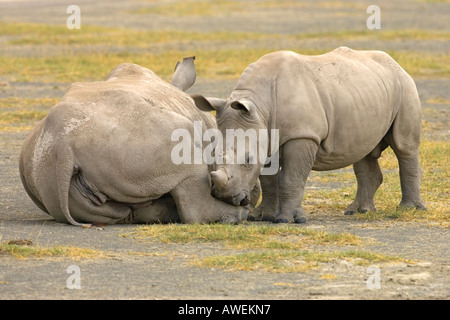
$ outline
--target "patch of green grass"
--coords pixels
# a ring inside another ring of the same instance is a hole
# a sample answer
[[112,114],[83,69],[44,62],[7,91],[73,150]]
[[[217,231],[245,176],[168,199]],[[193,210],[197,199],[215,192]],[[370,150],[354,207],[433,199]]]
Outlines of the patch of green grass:
[[[62,25],[49,25],[26,23],[9,23],[1,22],[0,27],[2,31],[0,38],[4,44],[19,47],[23,45],[31,45],[35,48],[45,45],[55,46],[55,50],[51,55],[41,56],[37,53],[33,53],[28,56],[3,56],[0,66],[0,74],[17,81],[72,82],[77,81],[102,80],[112,68],[123,62],[132,62],[150,68],[164,79],[170,79],[176,62],[184,56],[197,55],[196,65],[199,77],[207,78],[230,79],[238,78],[247,65],[257,60],[264,54],[281,49],[288,49],[307,55],[322,54],[333,49],[310,49],[298,47],[298,39],[372,40],[395,41],[406,39],[444,41],[450,41],[450,32],[439,30],[384,30],[373,32],[367,30],[357,31],[340,31],[320,33],[305,33],[289,35],[240,32],[202,32],[163,30],[143,30],[120,28],[110,28],[85,25],[79,30],[70,30]],[[394,51],[389,53],[414,77],[450,77],[450,55],[446,53],[414,52]],[[280,39],[289,44],[281,48],[273,48],[270,43]],[[189,50],[175,50],[173,45],[159,46],[168,43],[179,45],[184,43]],[[246,40],[259,44],[257,49],[248,49],[245,45]],[[214,49],[216,43],[230,44],[230,48],[222,49]],[[121,51],[109,50],[110,47],[119,47]],[[184,2],[176,5],[187,5]],[[143,48],[149,49],[142,53]],[[236,48],[235,43],[240,43]]]
[[6,44],[11,45],[56,45],[60,46],[101,45],[124,47],[147,47],[151,45],[171,42],[192,44],[211,41],[220,42],[233,42],[245,40],[255,41],[260,40],[268,41],[282,38],[293,43],[298,40],[316,39],[353,40],[378,40],[387,41],[410,40],[425,40],[450,41],[450,32],[445,30],[422,30],[416,29],[382,30],[375,32],[368,30],[345,30],[325,32],[289,34],[285,35],[250,32],[220,31],[206,32],[171,30],[144,30],[124,28],[116,28],[86,25],[76,30],[69,30],[65,25],[55,25],[12,22],[13,23],[0,22],[0,28]]
[[255,12],[261,10],[286,9],[317,8],[317,7],[325,9],[365,10],[368,7],[357,3],[350,3],[343,1],[324,1],[313,3],[308,3],[300,1],[290,0],[266,0],[247,3],[243,1],[229,0],[216,0],[212,1],[196,0],[189,0],[181,2],[164,4],[154,4],[132,11],[132,13],[143,14],[154,14],[172,17],[199,16],[220,16],[246,12]]
[[388,52],[397,62],[404,69],[413,77],[426,77],[430,78],[443,77],[450,77],[450,54],[446,53],[435,53],[413,52],[404,52],[397,51],[395,52]]
[[176,17],[187,16],[212,16],[223,15],[237,12],[241,12],[245,10],[246,5],[243,1],[227,0],[203,1],[198,1],[186,0],[186,1],[164,4],[154,4],[149,7],[145,7],[132,11],[132,13],[145,14],[153,14]]
[[248,40],[256,40],[270,37],[274,37],[262,33],[223,31],[205,32],[171,30],[144,30],[121,28],[115,28],[85,25],[81,28],[76,30],[71,30],[62,25],[51,25],[31,23],[10,23],[0,22],[0,29],[2,29],[3,36],[8,35],[4,42],[9,45],[57,45],[63,47],[68,46],[73,47],[84,45],[101,45],[121,47],[148,47],[153,44],[160,44],[172,42],[179,44],[182,43],[189,43],[215,41],[225,42],[229,41]]
[[56,98],[26,98],[11,97],[0,99],[0,131],[5,131],[30,129],[35,123],[43,118],[47,115],[49,109],[60,100]]
[[347,41],[362,40],[397,41],[402,40],[423,40],[446,41],[450,40],[450,32],[445,30],[435,30],[413,29],[385,30],[380,30],[376,32],[365,29],[363,30],[345,30],[311,33],[300,33],[288,36],[300,40],[319,38],[325,40],[343,40]]
[[[226,249],[240,252],[229,254],[225,251],[218,255],[198,256],[190,257],[189,263],[195,267],[218,268],[234,271],[238,270],[249,271],[259,270],[269,272],[306,272],[319,267],[326,263],[334,263],[344,260],[356,265],[368,265],[374,263],[383,263],[409,261],[400,257],[362,250],[359,248],[372,241],[368,239],[362,239],[350,233],[334,233],[309,229],[293,225],[253,224],[234,225],[212,224],[207,225],[193,224],[186,225],[176,224],[152,225],[136,227],[133,232],[125,235],[141,241],[148,240],[171,244],[181,244],[218,243],[223,244]],[[356,249],[347,249],[356,247]]]
[[[44,58],[32,57],[2,57],[3,62],[0,66],[0,74],[7,76],[17,81],[68,82],[102,80],[115,67],[121,63],[128,62],[139,64],[152,70],[165,80],[169,80],[173,73],[175,63],[183,57],[196,55],[196,69],[199,77],[213,79],[237,79],[247,66],[273,50],[267,49],[226,49],[222,50],[203,50],[197,53],[190,51],[168,51],[160,54],[148,53],[116,52],[106,52],[71,54]],[[445,77],[450,76],[450,54],[437,55],[422,53],[407,53],[393,52],[392,55],[406,71],[414,77]],[[303,54],[322,54],[327,50],[309,50],[297,49]]]
[[86,259],[103,258],[107,255],[102,251],[84,248],[80,248],[71,246],[67,247],[63,246],[45,247],[10,244],[0,243],[0,255],[10,255],[18,259],[35,258],[58,257],[66,257],[74,259]]
[[425,101],[426,103],[431,104],[450,104],[450,100],[440,97],[434,97]]
[[[186,56],[193,56],[194,52],[184,52],[173,51],[162,54],[143,53],[135,54],[129,52],[117,53],[106,53],[76,54],[44,58],[28,57],[3,57],[4,64],[0,65],[0,74],[9,76],[17,81],[70,82],[100,80],[104,79],[111,70],[118,65],[125,62],[135,63],[150,69],[164,79],[169,80],[173,73],[174,67],[177,61]],[[197,55],[197,60],[196,67],[198,76],[210,78],[237,78],[248,64],[250,58],[259,58],[259,54],[267,51],[233,51],[204,51]]]
[[331,1],[309,2],[300,1],[292,0],[265,0],[255,3],[255,7],[261,9],[292,9],[313,8],[332,9],[337,10],[341,9],[350,10],[355,10],[366,9],[363,4],[346,2],[347,1],[337,1],[335,0]]
[[20,111],[16,112],[8,112],[0,113],[0,125],[4,125],[14,123],[28,123],[30,122],[39,120],[43,118],[47,115],[47,111]]
[[1,36],[6,37],[5,42],[9,45],[30,45],[53,44],[61,45],[87,43],[91,44],[97,42],[107,36],[110,38],[116,33],[107,28],[94,26],[83,26],[83,29],[76,30],[74,31],[69,29],[63,24],[59,25],[13,22],[0,22],[0,28],[2,32]]
[[252,252],[230,255],[215,255],[203,258],[192,259],[190,262],[191,265],[198,267],[216,268],[225,269],[231,271],[251,271],[262,270],[268,272],[306,272],[318,266],[318,261],[307,261],[305,258],[311,254],[306,251],[294,251],[288,250],[279,251],[271,250],[273,251]]
[[45,106],[49,108],[55,104],[59,99],[57,98],[31,98],[11,97],[6,98],[0,98],[0,111],[10,110],[25,109],[29,109],[33,110],[40,107]]
[[298,249],[310,244],[321,245],[360,245],[363,241],[358,237],[349,233],[333,233],[315,230],[289,225],[280,226],[270,225],[228,225],[224,224],[210,225],[193,224],[193,225],[170,224],[164,226],[158,225],[138,226],[131,235],[135,238],[140,239],[156,239],[164,243],[201,243],[220,242],[224,244],[226,248],[235,249]]
[[251,252],[229,255],[215,255],[203,258],[192,259],[191,264],[198,267],[220,268],[232,271],[249,271],[262,270],[268,272],[276,272],[280,273],[293,272],[306,272],[315,268],[319,268],[321,263],[329,263],[335,261],[343,260],[351,262],[357,265],[369,265],[374,263],[401,262],[412,262],[404,258],[365,251],[358,250],[344,251],[320,252],[289,250],[271,250],[273,251]]

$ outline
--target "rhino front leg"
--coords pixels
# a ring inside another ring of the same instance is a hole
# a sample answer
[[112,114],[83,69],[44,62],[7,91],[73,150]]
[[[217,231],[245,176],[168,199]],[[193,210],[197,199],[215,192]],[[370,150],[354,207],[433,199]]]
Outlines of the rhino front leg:
[[306,223],[306,217],[302,208],[302,203],[306,181],[315,161],[318,146],[313,140],[307,139],[291,140],[285,143],[282,148],[282,168],[279,179],[279,195],[280,209],[279,213],[275,218],[275,223],[286,223],[291,222],[302,223]]
[[359,212],[376,211],[373,199],[376,192],[383,180],[383,176],[378,163],[378,159],[369,154],[364,158],[353,165],[353,167],[357,180],[357,191],[355,200],[348,206],[344,213],[346,215],[350,215]]
[[273,175],[262,175],[259,177],[261,185],[262,193],[262,200],[259,206],[249,215],[248,220],[253,221],[269,221],[273,222],[277,213],[279,207],[278,188],[279,173]]
[[247,219],[248,213],[248,209],[243,207],[231,205],[216,199],[210,193],[210,185],[208,177],[207,171],[199,173],[194,177],[189,178],[179,183],[175,189],[170,193],[175,201],[181,222],[186,223],[206,223],[219,222],[235,224]]

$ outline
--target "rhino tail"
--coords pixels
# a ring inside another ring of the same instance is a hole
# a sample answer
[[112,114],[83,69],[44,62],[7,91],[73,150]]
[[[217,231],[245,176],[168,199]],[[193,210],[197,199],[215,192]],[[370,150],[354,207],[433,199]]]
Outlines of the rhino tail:
[[73,154],[70,149],[67,149],[62,152],[58,153],[55,170],[56,169],[57,190],[60,207],[62,213],[67,222],[75,226],[88,227],[92,226],[90,224],[86,224],[80,223],[74,220],[70,213],[69,208],[69,194],[71,182],[72,177],[77,170],[77,166],[75,164]]

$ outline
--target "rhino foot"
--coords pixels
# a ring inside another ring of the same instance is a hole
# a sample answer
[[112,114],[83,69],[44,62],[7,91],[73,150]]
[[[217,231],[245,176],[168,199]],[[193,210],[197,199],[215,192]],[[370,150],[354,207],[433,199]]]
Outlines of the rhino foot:
[[421,199],[417,201],[405,201],[403,200],[401,201],[399,206],[404,208],[411,209],[423,210],[427,210],[425,205],[422,199]]
[[[302,216],[300,217],[296,217],[293,222],[298,223],[306,223],[307,221],[307,220],[306,216]],[[277,218],[279,219],[275,219],[274,223],[288,223],[292,222],[287,219],[283,218]]]
[[305,215],[301,216],[299,216],[295,217],[294,222],[297,223],[306,223],[307,221],[307,219]]
[[275,221],[275,217],[278,213],[278,209],[270,207],[262,206],[261,205],[253,211],[248,217],[249,222],[250,221],[268,221],[273,222]]
[[364,209],[360,208],[355,211],[356,210],[345,210],[344,215],[352,215],[356,213],[368,213],[366,212],[371,211],[376,212],[377,210],[376,208],[370,209]]
[[301,208],[296,208],[288,214],[282,215],[277,216],[274,222],[275,223],[293,223],[291,222],[298,223],[304,223],[308,222],[306,216]]
[[366,213],[369,211],[377,211],[377,210],[373,204],[371,204],[359,205],[359,202],[356,200],[350,204],[344,212],[344,215],[352,215],[355,213]]

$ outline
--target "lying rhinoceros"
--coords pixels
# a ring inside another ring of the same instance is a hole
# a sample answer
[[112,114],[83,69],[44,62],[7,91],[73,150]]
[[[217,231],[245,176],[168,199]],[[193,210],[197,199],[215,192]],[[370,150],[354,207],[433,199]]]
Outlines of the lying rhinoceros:
[[[418,156],[421,127],[421,106],[414,81],[388,54],[378,51],[354,51],[344,46],[329,53],[316,56],[308,56],[286,51],[281,51],[268,54],[246,68],[228,100],[204,98],[200,95],[193,96],[198,107],[204,110],[217,109],[217,122],[220,130],[225,133],[227,129],[275,129],[279,136],[279,161],[281,170],[276,170],[274,175],[260,175],[263,199],[252,217],[277,222],[305,222],[306,218],[302,209],[302,200],[306,181],[310,170],[333,170],[353,164],[358,186],[355,200],[346,209],[345,214],[375,210],[373,197],[383,178],[377,161],[383,150],[389,146],[393,149],[399,161],[402,198],[400,205],[425,209],[419,190],[421,175]],[[235,163],[227,164],[227,150],[225,151],[223,164],[211,173],[214,195],[237,206],[241,199],[247,198],[263,166],[262,161],[240,164]],[[238,152],[236,147],[228,153]]]
[[179,89],[187,90],[195,81],[195,69],[192,58],[184,58],[183,64],[178,64],[171,84],[165,82],[150,70],[134,64],[124,63],[113,69],[104,81],[74,83],[61,100],[34,129],[25,140],[20,157],[20,174],[26,191],[39,208],[48,213],[58,221],[79,225],[86,223],[112,224],[117,223],[138,223],[179,221],[186,223],[220,222],[235,223],[247,218],[247,208],[233,206],[211,197],[208,168],[207,164],[174,164],[171,158],[171,152],[176,143],[171,137],[174,130],[185,129],[192,133],[194,120],[202,124],[202,130],[217,127],[213,116],[209,113],[198,110],[190,96]]

